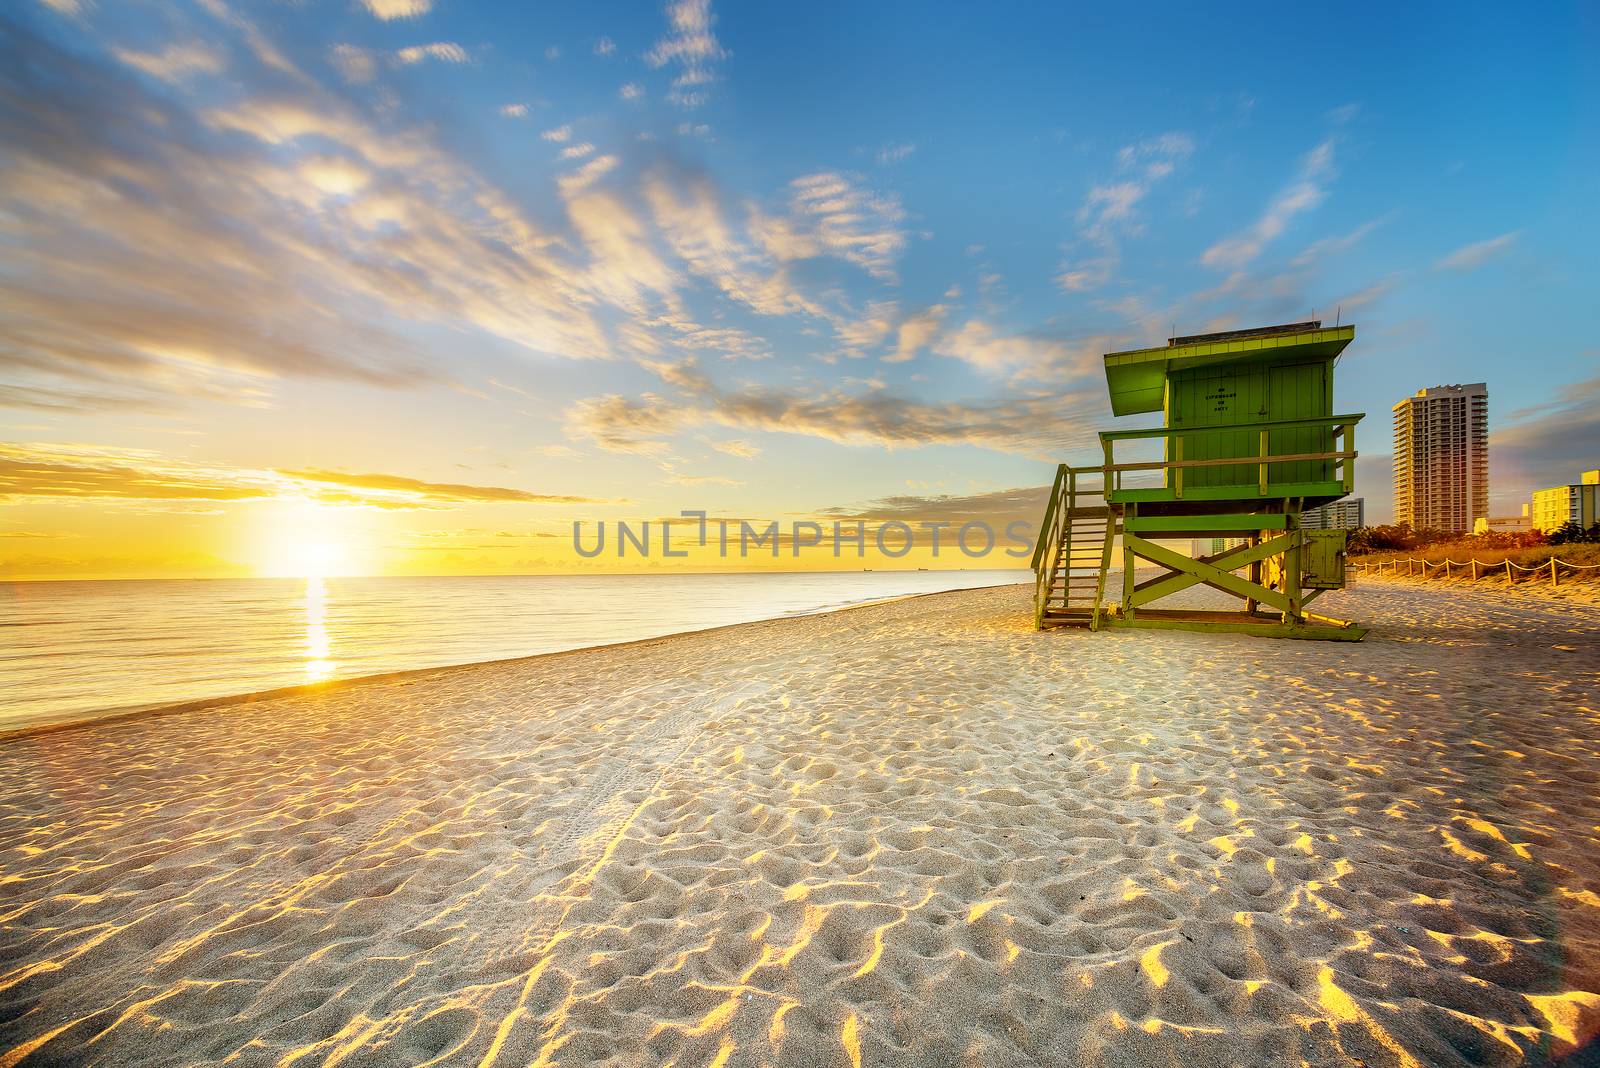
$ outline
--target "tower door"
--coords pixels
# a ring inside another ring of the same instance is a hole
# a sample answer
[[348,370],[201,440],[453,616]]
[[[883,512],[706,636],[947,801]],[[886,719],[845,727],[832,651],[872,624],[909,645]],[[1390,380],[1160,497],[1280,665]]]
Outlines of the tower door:
[[[1330,365],[1326,360],[1307,363],[1272,366],[1267,375],[1266,419],[1271,421],[1319,418],[1331,414]],[[1274,455],[1292,455],[1333,451],[1333,433],[1328,426],[1273,430],[1269,434],[1269,452]],[[1330,482],[1334,477],[1332,460],[1301,460],[1269,464],[1268,471],[1269,482],[1275,484]]]

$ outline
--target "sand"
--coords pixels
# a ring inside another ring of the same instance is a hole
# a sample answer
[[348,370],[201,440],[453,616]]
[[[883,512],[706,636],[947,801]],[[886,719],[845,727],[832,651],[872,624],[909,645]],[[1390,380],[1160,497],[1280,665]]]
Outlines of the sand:
[[915,1065],[1409,1065],[1594,1063],[1600,991],[1600,611],[1462,590],[1370,582],[1325,604],[1375,625],[1359,646],[1161,632],[1032,632],[1024,587],[962,592],[600,650],[341,685],[308,693],[13,739],[0,747],[0,1063]]

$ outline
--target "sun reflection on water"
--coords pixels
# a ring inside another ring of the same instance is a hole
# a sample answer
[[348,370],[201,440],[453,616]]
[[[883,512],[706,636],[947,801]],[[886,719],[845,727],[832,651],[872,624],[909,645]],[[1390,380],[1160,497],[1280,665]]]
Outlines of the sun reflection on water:
[[317,576],[307,576],[306,581],[305,606],[306,625],[305,640],[305,674],[307,682],[319,682],[330,678],[338,665],[330,658],[331,644],[326,624],[327,594],[325,580]]

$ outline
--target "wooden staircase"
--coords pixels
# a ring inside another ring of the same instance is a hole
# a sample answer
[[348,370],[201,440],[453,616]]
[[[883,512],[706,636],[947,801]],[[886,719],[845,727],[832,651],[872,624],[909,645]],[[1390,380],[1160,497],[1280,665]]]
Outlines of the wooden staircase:
[[1102,469],[1060,466],[1034,558],[1036,576],[1035,621],[1037,626],[1083,626],[1097,630],[1103,617],[1107,574],[1110,564],[1113,540],[1117,534],[1119,510],[1105,501]]

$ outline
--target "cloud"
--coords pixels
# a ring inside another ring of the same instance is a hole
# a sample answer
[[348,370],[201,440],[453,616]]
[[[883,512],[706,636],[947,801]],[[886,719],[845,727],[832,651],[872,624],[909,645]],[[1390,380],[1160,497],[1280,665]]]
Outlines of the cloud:
[[579,496],[543,494],[512,488],[428,482],[407,477],[381,474],[357,474],[320,470],[279,470],[278,474],[286,478],[316,486],[335,486],[370,495],[394,496],[399,499],[440,503],[485,502],[563,503],[597,503],[597,499]]
[[418,508],[470,502],[599,503],[593,498],[535,493],[517,488],[429,482],[398,475],[356,474],[316,470],[260,470],[201,463],[166,456],[147,450],[126,450],[74,444],[0,444],[0,500],[52,498],[61,499],[114,499],[151,502],[235,502],[284,498],[305,498],[326,503],[343,503],[385,508]]
[[[0,211],[15,223],[7,248],[11,269],[0,280],[0,357],[9,380],[7,398],[32,405],[62,405],[79,395],[87,408],[168,405],[190,396],[264,404],[283,377],[331,378],[398,387],[438,378],[395,324],[420,320],[475,327],[533,350],[571,358],[603,358],[613,351],[592,310],[606,297],[573,281],[583,251],[533,223],[509,197],[436,145],[427,132],[373,124],[337,93],[323,92],[298,71],[294,89],[234,98],[209,92],[202,103],[177,94],[156,94],[118,62],[73,55],[20,27],[0,39]],[[271,79],[241,54],[228,82],[284,79],[275,55]]]
[[892,165],[903,161],[916,151],[918,146],[913,143],[904,142],[887,144],[878,151],[876,156],[877,162],[881,165]]
[[790,214],[787,218],[753,217],[752,229],[769,254],[781,261],[813,258],[826,253],[860,266],[874,277],[891,281],[895,279],[895,263],[908,242],[902,227],[906,214],[893,194],[874,194],[858,187],[850,177],[833,171],[795,178],[790,184]]
[[1291,261],[1291,266],[1297,268],[1312,266],[1331,257],[1350,250],[1358,244],[1369,234],[1392,219],[1394,212],[1364,223],[1348,233],[1320,239],[1310,245]]
[[1072,340],[1033,333],[1005,334],[998,332],[988,323],[971,319],[959,328],[940,337],[933,345],[933,352],[961,360],[990,375],[1014,374],[1021,379],[1040,381],[1065,381],[1097,373],[1101,369],[1101,354],[1115,349],[1120,337],[1098,336]]
[[896,330],[896,347],[894,352],[884,358],[885,362],[905,362],[912,359],[931,342],[938,330],[948,309],[943,304],[935,304],[919,312],[907,316],[900,321]]
[[540,136],[544,141],[560,144],[570,141],[572,134],[572,128],[569,124],[542,131]]
[[688,108],[701,107],[708,99],[708,86],[716,80],[714,64],[728,55],[712,32],[713,21],[709,0],[676,0],[666,8],[671,32],[656,42],[645,56],[646,62],[656,69],[675,62],[679,69],[667,98],[671,103]]
[[876,347],[894,331],[898,316],[897,305],[892,301],[870,301],[861,318],[838,324],[836,334],[847,355],[858,357],[865,355],[866,350]]
[[503,105],[498,109],[498,113],[503,116],[515,118],[525,118],[529,112],[529,108],[528,104],[519,102]]
[[466,50],[458,44],[451,42],[435,42],[427,44],[406,47],[396,51],[396,57],[403,65],[414,65],[428,59],[433,59],[454,64],[468,63],[469,56]]
[[1594,469],[1600,456],[1600,422],[1594,415],[1600,404],[1600,376],[1560,386],[1551,401],[1513,412],[1503,421],[1490,420],[1491,489],[1496,498],[1509,497],[1521,501],[1534,489],[1576,482],[1581,471]]
[[559,158],[565,160],[579,159],[587,156],[595,152],[595,146],[591,143],[585,142],[566,146],[559,154]]
[[432,0],[361,0],[371,14],[385,21],[399,19],[417,18],[428,13],[432,7]]
[[1092,186],[1077,214],[1078,240],[1094,251],[1064,261],[1055,280],[1059,287],[1070,292],[1095,289],[1107,282],[1120,263],[1120,241],[1143,230],[1135,210],[1153,188],[1193,154],[1194,144],[1189,134],[1169,132],[1122,147],[1117,154],[1118,166],[1116,179]]
[[[962,524],[971,521],[985,522],[998,532],[1015,520],[1037,525],[1048,502],[1050,486],[1011,488],[964,495],[934,494],[903,494],[887,496],[861,505],[840,505],[823,508],[818,513],[822,518],[847,522],[861,521],[873,526],[896,520],[913,527],[916,544],[930,544],[933,532],[919,529],[919,524],[930,523]],[[956,530],[942,531],[941,546],[953,545]]]
[[758,446],[739,439],[730,439],[710,442],[711,447],[717,450],[742,459],[752,459],[760,455],[762,451]]
[[608,36],[603,36],[594,43],[593,52],[596,55],[608,57],[614,54],[616,50],[615,42]]
[[1070,449],[1085,449],[1095,441],[1093,426],[1107,417],[1102,387],[1076,392],[1055,390],[1034,396],[1001,399],[988,403],[932,403],[901,397],[880,389],[858,394],[822,389],[803,390],[753,386],[727,392],[716,387],[691,359],[674,364],[660,364],[651,368],[686,395],[677,401],[651,392],[632,400],[615,394],[580,401],[568,410],[568,431],[611,451],[649,455],[660,454],[666,438],[688,428],[707,425],[803,435],[846,445],[866,445],[890,448],[964,444],[1057,461]]
[[125,64],[162,81],[176,83],[196,74],[216,74],[224,68],[224,59],[220,53],[206,45],[194,42],[174,42],[159,52],[151,53],[117,49],[113,53]]
[[1517,230],[1462,247],[1435,262],[1435,269],[1462,272],[1475,270],[1506,252],[1520,237],[1523,231]]
[[1322,142],[1303,157],[1295,180],[1275,196],[1263,213],[1250,227],[1209,247],[1201,256],[1203,266],[1221,269],[1240,270],[1258,257],[1268,244],[1281,235],[1296,216],[1314,208],[1324,199],[1326,182],[1333,176],[1334,143],[1331,138]]
[[352,84],[365,84],[371,82],[376,75],[377,65],[371,53],[365,49],[349,44],[337,44],[330,51],[330,59],[335,68],[346,81]]
[[630,82],[623,85],[618,92],[620,99],[627,101],[635,101],[643,96],[643,87],[637,83]]

